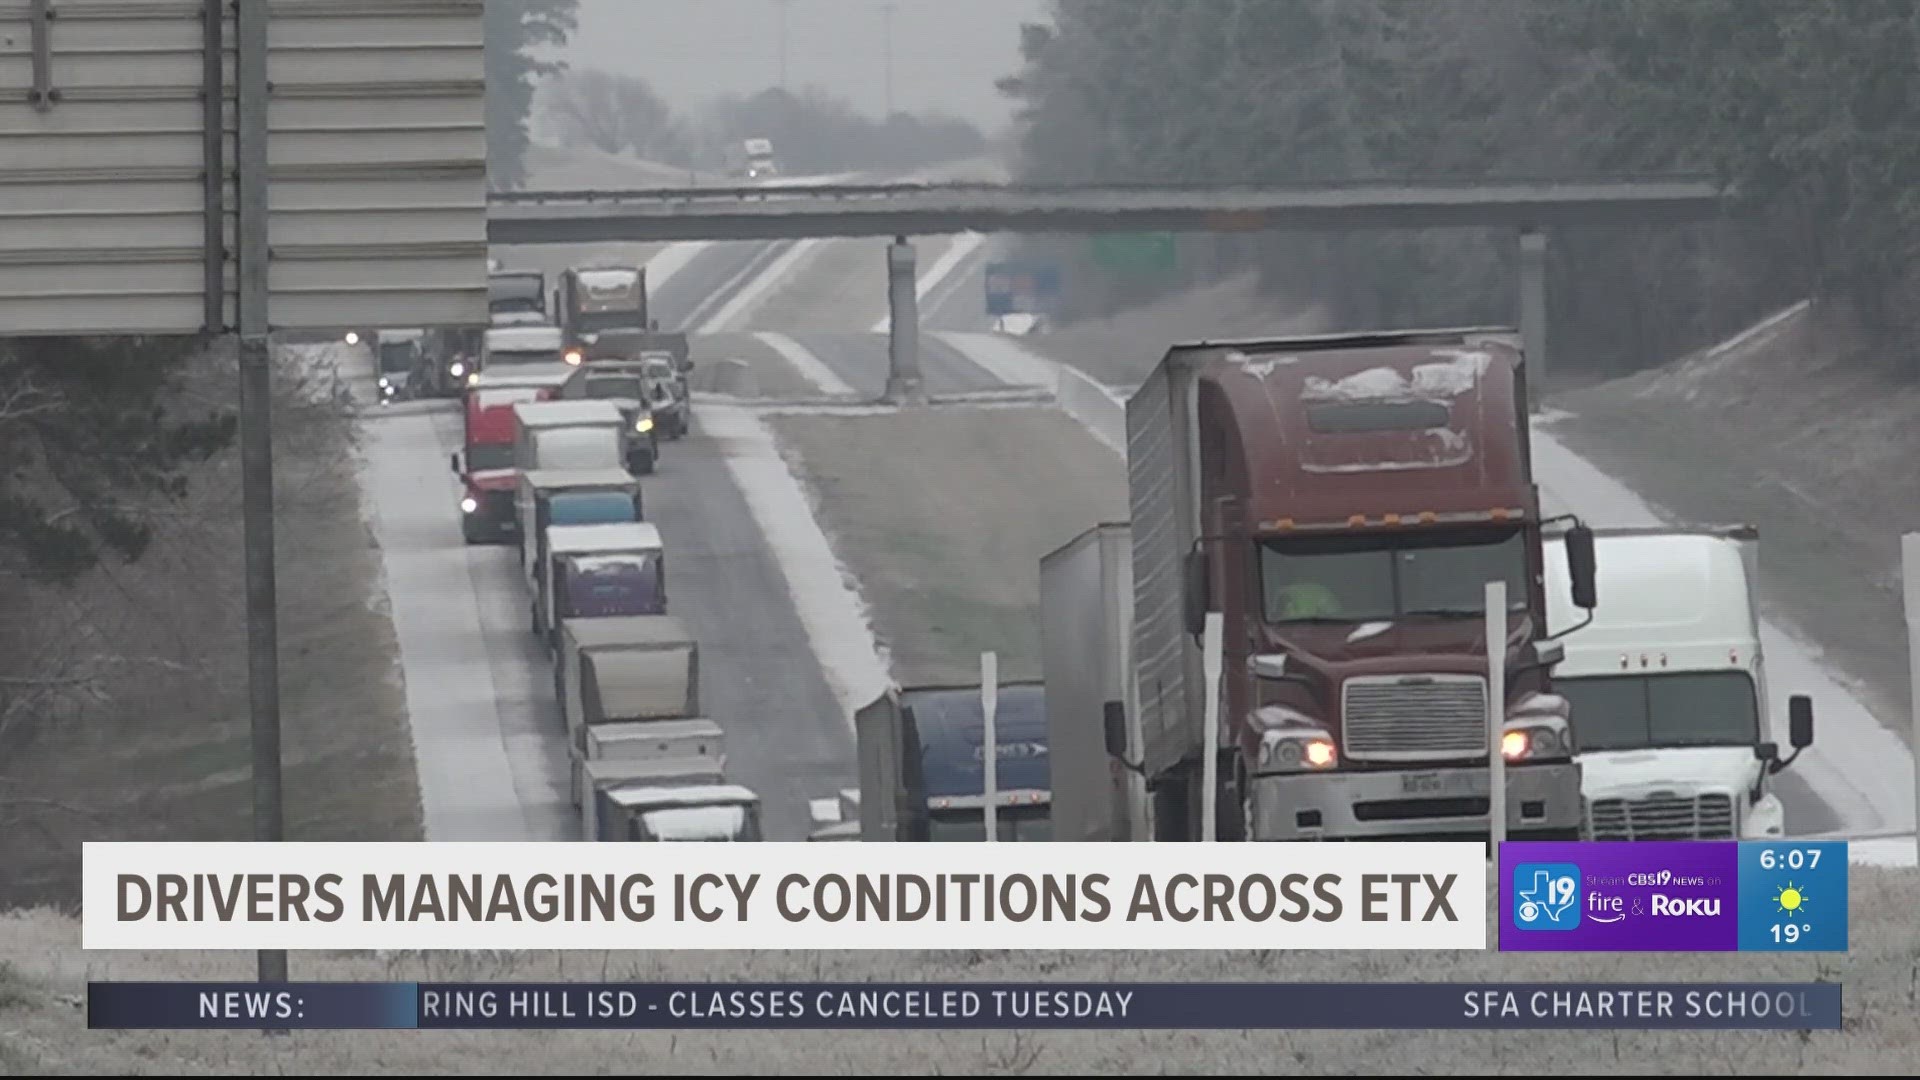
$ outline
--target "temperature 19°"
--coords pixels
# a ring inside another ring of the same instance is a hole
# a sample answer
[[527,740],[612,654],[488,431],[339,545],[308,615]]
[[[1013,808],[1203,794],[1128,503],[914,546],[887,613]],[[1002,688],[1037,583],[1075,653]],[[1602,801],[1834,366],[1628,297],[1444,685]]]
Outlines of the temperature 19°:
[[1808,849],[1790,848],[1777,853],[1773,848],[1761,850],[1759,857],[1760,868],[1765,871],[1784,869],[1794,871],[1817,869],[1821,854],[1820,849]]
[[1773,942],[1777,944],[1797,944],[1803,933],[1811,933],[1812,928],[1810,924],[1789,924],[1776,924],[1771,927]]

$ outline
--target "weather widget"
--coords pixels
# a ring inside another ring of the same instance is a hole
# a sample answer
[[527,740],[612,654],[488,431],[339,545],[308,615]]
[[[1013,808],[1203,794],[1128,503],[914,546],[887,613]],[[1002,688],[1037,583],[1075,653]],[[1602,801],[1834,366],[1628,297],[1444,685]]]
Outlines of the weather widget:
[[1846,951],[1848,947],[1848,853],[1845,841],[1796,842],[1741,843],[1739,870],[1739,948],[1743,951]]

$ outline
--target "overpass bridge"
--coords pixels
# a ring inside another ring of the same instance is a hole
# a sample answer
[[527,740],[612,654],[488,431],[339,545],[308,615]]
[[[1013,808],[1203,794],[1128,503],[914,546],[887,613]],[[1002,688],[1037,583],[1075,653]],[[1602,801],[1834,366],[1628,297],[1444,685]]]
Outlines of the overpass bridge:
[[1703,177],[1636,179],[1367,184],[1314,188],[1253,186],[1017,185],[964,183],[490,192],[487,234],[492,245],[889,236],[889,305],[892,327],[890,397],[917,396],[919,384],[914,256],[909,237],[964,232],[1089,233],[1127,231],[1226,232],[1505,227],[1518,235],[1520,323],[1533,386],[1542,387],[1548,353],[1545,272],[1547,228],[1671,224],[1710,219],[1738,208],[1737,194]]

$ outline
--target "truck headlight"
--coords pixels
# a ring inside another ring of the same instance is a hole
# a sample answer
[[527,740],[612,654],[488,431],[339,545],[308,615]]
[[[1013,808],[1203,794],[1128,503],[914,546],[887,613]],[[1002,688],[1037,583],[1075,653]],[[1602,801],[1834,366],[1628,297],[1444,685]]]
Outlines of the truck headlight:
[[577,350],[570,350],[564,354],[563,360],[569,365],[576,366],[581,364],[583,360],[583,354]]
[[1312,717],[1284,705],[1267,705],[1255,710],[1251,720],[1261,734],[1259,769],[1270,772],[1300,772],[1325,770],[1335,767],[1340,759],[1337,745],[1330,732]]
[[1501,746],[1503,756],[1510,761],[1545,759],[1569,756],[1571,752],[1571,741],[1565,728],[1549,724],[1529,724],[1524,726],[1510,725],[1503,732]]
[[456,378],[462,377],[466,373],[465,364],[458,362],[454,362],[450,367],[450,374]]
[[471,496],[467,496],[462,498],[460,506],[464,514],[471,514],[476,512],[479,504],[476,499]]
[[381,389],[385,389],[389,388],[391,384],[387,376],[382,375],[378,379],[378,385]]
[[643,433],[651,431],[654,427],[654,420],[649,416],[636,419],[635,428],[636,432]]

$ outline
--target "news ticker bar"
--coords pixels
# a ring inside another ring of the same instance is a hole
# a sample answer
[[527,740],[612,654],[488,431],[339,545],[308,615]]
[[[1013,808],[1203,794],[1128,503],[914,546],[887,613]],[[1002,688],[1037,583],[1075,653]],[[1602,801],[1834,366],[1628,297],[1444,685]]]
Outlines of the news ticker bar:
[[1843,986],[1836,983],[1200,983],[292,983],[92,982],[87,985],[89,1029],[599,1029],[603,1030],[884,1029],[1371,1029],[1840,1030]]

